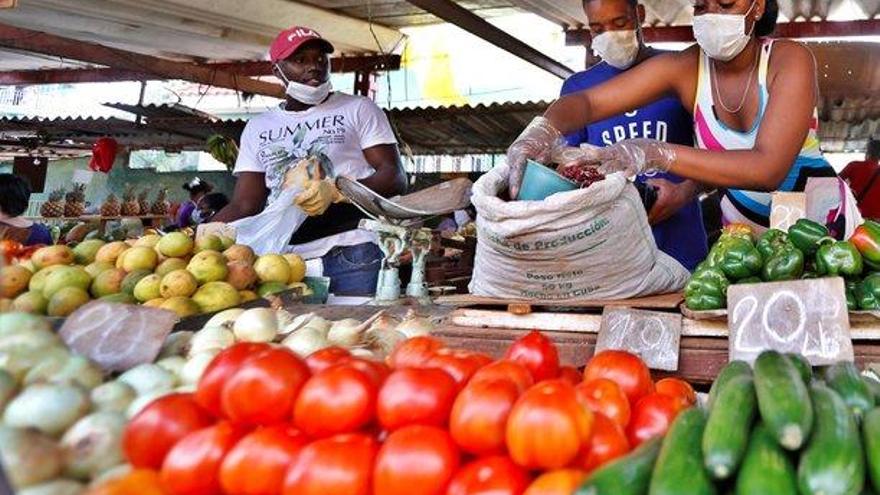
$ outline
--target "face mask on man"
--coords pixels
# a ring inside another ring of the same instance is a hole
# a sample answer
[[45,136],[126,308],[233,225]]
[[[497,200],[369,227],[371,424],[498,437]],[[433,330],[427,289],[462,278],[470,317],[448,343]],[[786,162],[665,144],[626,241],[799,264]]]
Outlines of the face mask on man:
[[600,57],[608,64],[618,69],[626,69],[633,65],[637,57],[640,46],[637,29],[628,30],[606,31],[596,36],[592,40],[592,48],[595,54]]
[[292,98],[307,105],[318,105],[326,100],[332,90],[332,86],[330,80],[318,86],[312,86],[291,81],[286,77],[279,66],[278,71],[282,79],[286,84],[286,94]]
[[695,38],[699,46],[710,58],[725,62],[734,58],[743,50],[750,40],[754,25],[751,31],[745,33],[746,19],[755,4],[753,2],[745,14],[705,14],[693,17],[693,30]]

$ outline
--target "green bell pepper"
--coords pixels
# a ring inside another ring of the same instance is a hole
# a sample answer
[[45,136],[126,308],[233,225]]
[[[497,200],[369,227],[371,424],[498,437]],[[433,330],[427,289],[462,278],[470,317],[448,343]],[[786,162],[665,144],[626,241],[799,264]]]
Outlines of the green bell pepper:
[[755,276],[752,276],[736,281],[736,285],[743,284],[760,283],[764,281],[759,277]]
[[685,288],[685,297],[687,307],[696,311],[720,309],[726,307],[726,296],[729,282],[720,269],[710,268],[705,268],[694,273]]
[[779,250],[788,246],[793,246],[788,239],[787,235],[784,231],[777,229],[769,229],[757,240],[756,247],[765,260],[769,258]]
[[846,299],[847,307],[849,311],[858,310],[858,302],[855,294],[858,286],[860,282],[854,281],[847,281],[845,285],[845,295]]
[[865,260],[870,262],[872,266],[880,266],[880,222],[870,220],[866,220],[863,224],[857,227],[850,240],[860,252]]
[[718,258],[715,266],[720,269],[729,279],[737,280],[760,274],[762,268],[763,260],[761,254],[752,243],[741,238],[730,238],[721,245],[717,254]]
[[719,240],[724,240],[734,238],[739,238],[750,242],[754,242],[753,233],[752,229],[748,225],[741,223],[731,223],[723,227]]
[[804,274],[805,257],[802,251],[793,246],[780,249],[766,258],[762,271],[762,279],[769,282],[775,281],[794,280],[798,279]]
[[855,293],[859,308],[863,310],[880,310],[880,274],[871,274],[856,286]]
[[869,260],[863,256],[863,261],[865,266],[865,270],[871,272],[880,272],[880,263],[875,263]]
[[857,248],[852,244],[847,241],[836,241],[831,238],[826,238],[820,241],[820,246],[816,254],[816,263],[817,271],[820,275],[827,276],[832,276],[855,277],[861,274],[863,270],[863,259]]
[[829,231],[825,226],[814,221],[802,218],[796,221],[797,222],[788,229],[788,239],[807,256],[814,254],[818,250],[820,241],[829,235]]

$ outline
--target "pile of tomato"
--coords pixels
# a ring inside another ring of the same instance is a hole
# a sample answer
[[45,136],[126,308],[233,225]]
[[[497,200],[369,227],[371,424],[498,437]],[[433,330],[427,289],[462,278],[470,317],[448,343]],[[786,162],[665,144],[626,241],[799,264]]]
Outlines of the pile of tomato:
[[591,470],[624,454],[648,438],[664,434],[677,413],[695,403],[694,389],[679,379],[665,379],[654,383],[645,364],[637,356],[621,351],[605,351],[595,356],[582,372],[560,365],[557,349],[544,335],[533,331],[513,343],[501,361],[483,354],[447,348],[433,337],[415,337],[399,345],[385,363],[358,358],[341,348],[327,348],[302,359],[291,351],[266,344],[240,343],[220,353],[205,371],[194,394],[172,394],[154,401],[131,420],[124,434],[124,451],[134,471],[95,489],[94,495],[138,494],[145,495],[359,495],[570,494]]

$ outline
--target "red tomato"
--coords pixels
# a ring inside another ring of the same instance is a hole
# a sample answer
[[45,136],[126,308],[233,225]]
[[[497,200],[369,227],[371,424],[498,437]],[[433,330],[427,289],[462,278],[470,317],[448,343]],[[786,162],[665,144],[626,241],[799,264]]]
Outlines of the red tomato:
[[575,388],[579,398],[591,411],[601,413],[611,419],[624,428],[628,425],[631,415],[631,406],[625,394],[617,383],[605,378],[597,378],[578,384]]
[[520,465],[529,468],[554,469],[568,465],[586,445],[590,437],[593,419],[590,411],[579,403],[574,388],[567,382],[560,380],[549,380],[537,384],[523,394],[515,404],[509,415],[506,430],[506,441],[511,458]]
[[435,352],[445,347],[438,339],[428,336],[418,336],[406,340],[397,346],[388,358],[388,363],[391,368],[395,369],[411,367],[423,367]]
[[653,393],[643,398],[635,405],[630,423],[626,431],[631,447],[635,448],[643,442],[653,437],[664,435],[677,415],[681,411],[679,399],[657,393]]
[[582,382],[583,376],[575,367],[571,366],[560,366],[559,378],[569,382],[569,383],[573,385],[577,385]]
[[316,374],[324,370],[346,358],[351,357],[351,353],[347,349],[337,346],[333,346],[318,350],[309,355],[305,360],[306,364],[312,374]]
[[130,495],[134,494],[143,495],[167,495],[168,492],[164,489],[159,478],[159,473],[152,470],[137,469],[121,477],[108,480],[99,484],[87,491],[89,495]]
[[534,380],[531,374],[527,368],[521,364],[510,360],[498,360],[487,365],[479,369],[472,377],[469,383],[485,380],[492,381],[498,379],[508,380],[516,384],[520,394],[524,392],[534,384]]
[[377,386],[380,386],[392,371],[383,363],[358,357],[350,357],[341,360],[336,364],[344,364],[353,367],[366,373],[373,379]]
[[295,353],[285,348],[272,348],[261,352],[244,361],[228,379],[223,387],[221,397],[223,411],[226,417],[237,424],[258,425],[270,425],[287,420],[292,413],[295,400],[301,388],[308,378],[310,374],[306,365]]
[[296,400],[293,417],[295,425],[309,436],[319,438],[341,433],[355,432],[369,423],[375,418],[376,401],[378,386],[372,377],[366,372],[344,363],[329,368],[311,377],[302,388]]
[[621,426],[600,413],[595,413],[592,434],[586,449],[582,451],[575,463],[577,467],[590,472],[600,466],[629,452],[629,443]]
[[164,396],[152,402],[137,414],[126,426],[123,437],[123,451],[129,463],[136,468],[160,469],[167,454],[178,441],[190,433],[208,427],[214,423],[213,417],[196,403],[192,394],[178,393]]
[[343,434],[315,441],[302,450],[288,469],[282,495],[369,495],[374,461],[379,446],[372,437],[362,434]]
[[584,374],[584,380],[588,381],[597,378],[606,378],[618,384],[626,395],[631,405],[636,403],[641,398],[653,392],[653,384],[649,370],[645,364],[638,356],[624,351],[614,350],[606,350],[597,354],[588,362]]
[[276,494],[281,492],[287,468],[296,456],[308,443],[307,437],[294,428],[287,426],[274,426],[255,430],[243,438],[229,451],[221,465],[219,475],[221,485],[226,495],[253,495]]
[[222,416],[221,397],[222,388],[231,375],[238,369],[241,363],[258,353],[269,348],[269,344],[259,343],[247,343],[242,342],[234,345],[222,351],[213,359],[205,370],[198,384],[195,399],[202,407],[209,411],[217,417]]
[[219,477],[220,466],[225,456],[240,438],[243,432],[227,422],[220,422],[213,426],[193,432],[183,438],[170,450],[163,463],[160,475],[162,483],[172,495],[214,495],[221,492]]
[[464,466],[454,476],[447,487],[446,495],[520,495],[528,487],[530,479],[528,473],[505,456],[493,456],[478,459]]
[[417,425],[411,425],[390,433],[379,450],[376,460],[373,478],[373,493],[379,495],[442,495],[459,464],[459,453],[452,439],[446,431],[436,427]]
[[477,370],[489,363],[492,359],[484,355],[461,350],[439,349],[426,363],[425,367],[438,368],[443,370],[453,377],[459,386],[464,386]]
[[695,391],[689,383],[683,380],[676,378],[665,378],[655,382],[655,389],[657,393],[677,398],[682,409],[695,405],[697,399]]
[[518,388],[512,381],[498,379],[493,381],[483,380],[469,383],[458,395],[452,407],[449,424],[450,434],[462,450],[473,454],[482,455],[501,453],[505,452],[505,428],[510,411],[519,396]]
[[558,377],[559,371],[559,361],[556,347],[546,336],[536,331],[531,331],[514,342],[507,351],[505,358],[522,364],[529,370],[536,382]]
[[406,368],[394,371],[386,380],[378,394],[377,411],[379,422],[385,429],[391,431],[407,425],[417,424],[439,426],[446,425],[458,388],[454,379],[445,371],[434,368]]
[[546,472],[533,481],[526,490],[523,495],[571,495],[580,485],[585,479],[587,475],[584,471],[573,469],[561,469],[552,471]]

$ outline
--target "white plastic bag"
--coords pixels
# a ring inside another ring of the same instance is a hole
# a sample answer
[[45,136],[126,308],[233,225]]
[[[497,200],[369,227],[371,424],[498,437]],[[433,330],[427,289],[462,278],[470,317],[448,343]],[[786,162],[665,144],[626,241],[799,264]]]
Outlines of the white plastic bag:
[[276,199],[259,214],[241,219],[229,224],[237,230],[236,243],[250,246],[259,255],[274,253],[283,253],[293,234],[307,218],[307,214],[294,204],[294,200],[297,194],[302,191],[302,187],[290,187],[282,191]]

